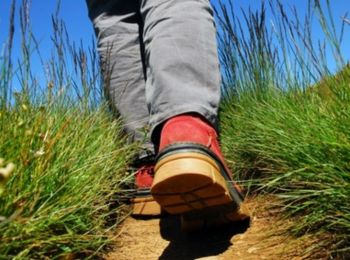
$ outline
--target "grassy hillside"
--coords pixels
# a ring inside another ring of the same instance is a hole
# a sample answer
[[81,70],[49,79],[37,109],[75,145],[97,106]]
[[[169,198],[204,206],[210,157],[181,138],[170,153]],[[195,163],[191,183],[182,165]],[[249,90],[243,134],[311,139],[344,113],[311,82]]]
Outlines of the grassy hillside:
[[334,250],[348,250],[350,238],[350,180],[350,103],[349,70],[343,77],[339,76],[336,80],[328,79],[329,87],[333,94],[327,97],[327,103],[316,93],[309,95],[298,95],[294,93],[277,91],[272,89],[265,92],[263,98],[257,99],[255,95],[249,92],[242,94],[238,100],[232,98],[226,102],[223,108],[221,125],[223,130],[222,143],[234,170],[253,192],[274,193],[280,198],[280,205],[287,216],[294,216],[296,221],[292,231],[296,235],[301,235],[312,232],[316,233],[325,232],[332,233],[331,241],[323,241],[323,246],[328,246]]
[[[62,255],[72,255],[77,254],[81,256],[95,254],[108,240],[107,231],[120,221],[118,213],[119,208],[114,206],[116,198],[114,197],[125,174],[127,160],[130,155],[130,149],[124,145],[124,141],[119,132],[120,123],[112,120],[105,110],[101,109],[90,112],[72,108],[51,110],[47,107],[34,107],[16,103],[10,110],[1,109],[0,122],[0,149],[3,160],[1,168],[13,163],[16,167],[8,178],[7,183],[1,186],[0,207],[0,259],[25,258],[57,258]],[[106,224],[111,220],[111,226]]]
[[[124,182],[131,178],[126,165],[133,153],[133,148],[125,144],[125,139],[121,132],[121,122],[113,118],[103,100],[98,62],[95,52],[88,52],[83,47],[70,42],[63,23],[57,16],[53,17],[53,26],[54,30],[52,56],[42,61],[43,69],[40,82],[32,66],[32,58],[40,58],[40,47],[31,32],[30,25],[25,23],[28,19],[28,3],[23,0],[23,8],[19,9],[22,52],[20,60],[12,60],[13,30],[10,30],[8,41],[0,58],[0,259],[35,259],[82,258],[98,254],[111,237],[109,231],[119,224],[122,217],[116,194]],[[14,9],[12,9],[10,25],[14,25]]]
[[[239,30],[242,21],[237,20],[230,6],[223,6],[220,24],[224,29],[219,38],[222,64],[226,64],[224,83],[226,94],[221,110],[222,144],[233,169],[250,192],[255,194],[266,193],[275,194],[279,199],[279,207],[286,217],[294,219],[294,226],[288,231],[297,236],[308,234],[321,234],[325,238],[309,250],[317,250],[321,246],[329,249],[330,257],[336,256],[346,258],[350,253],[350,163],[350,67],[341,61],[338,65],[339,71],[334,77],[325,63],[325,54],[322,49],[315,48],[307,33],[307,28],[311,28],[312,15],[310,11],[304,21],[297,16],[293,19],[285,15],[285,7],[277,1],[271,1],[269,7],[274,14],[272,22],[276,25],[275,31],[269,31],[265,5],[257,12],[250,11],[245,14],[245,24],[249,29],[248,33]],[[334,50],[334,56],[342,57],[337,33],[325,25],[334,18],[326,16],[319,5],[309,10],[318,13],[319,21],[325,31],[335,39],[329,38],[324,44]],[[285,53],[283,60],[275,53]]]

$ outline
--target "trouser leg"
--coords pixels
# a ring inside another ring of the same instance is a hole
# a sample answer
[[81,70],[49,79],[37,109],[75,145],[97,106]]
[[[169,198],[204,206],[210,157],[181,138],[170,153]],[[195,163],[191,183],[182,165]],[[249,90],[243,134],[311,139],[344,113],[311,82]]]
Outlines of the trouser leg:
[[214,22],[212,9],[209,0],[141,0],[141,14],[144,21],[144,28],[143,33],[147,66],[146,98],[150,109],[150,124],[153,129],[169,118],[179,114],[194,112],[199,113],[215,126],[217,122],[217,114],[220,97],[220,75],[216,39],[216,30]]
[[94,25],[98,43],[98,51],[100,55],[102,69],[105,82],[105,88],[107,97],[112,106],[122,117],[124,124],[124,129],[129,136],[131,141],[139,141],[143,143],[146,149],[152,151],[153,147],[149,140],[148,131],[149,113],[146,102],[145,95],[145,77],[143,61],[142,26],[142,20],[139,11],[139,3],[135,0],[87,0],[89,11],[89,15]]

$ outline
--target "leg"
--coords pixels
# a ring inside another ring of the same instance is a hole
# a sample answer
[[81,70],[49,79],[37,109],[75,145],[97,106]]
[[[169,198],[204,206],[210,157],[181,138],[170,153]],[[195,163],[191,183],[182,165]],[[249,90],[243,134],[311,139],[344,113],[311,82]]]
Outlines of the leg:
[[167,119],[176,115],[191,112],[199,113],[209,121],[212,125],[216,125],[218,105],[220,98],[220,75],[216,41],[216,33],[211,6],[208,0],[167,0],[142,0],[141,5],[141,13],[144,20],[144,38],[147,69],[146,98],[150,108],[150,122],[153,129]]
[[[155,176],[151,191],[156,201],[170,214],[184,214],[185,219],[194,219],[206,216],[217,218],[238,213],[240,205],[243,199],[240,189],[232,180],[232,175],[225,163],[219,145],[215,128],[220,97],[220,75],[216,42],[216,33],[211,6],[208,0],[143,0],[141,4],[141,13],[144,20],[144,38],[147,67],[146,97],[150,108],[150,121],[153,129],[160,125],[159,150],[155,167]],[[153,133],[153,141],[157,140],[157,134]]]
[[150,141],[148,130],[149,114],[145,98],[145,68],[143,60],[144,54],[142,36],[142,20],[139,11],[139,0],[87,0],[90,18],[93,22],[95,27],[98,43],[98,50],[100,55],[104,79],[106,95],[114,111],[120,114],[125,123],[124,129],[130,137],[130,141],[141,141],[144,145],[144,149],[139,154],[135,161],[131,166],[135,169],[135,186],[134,184],[135,191],[128,200],[133,206],[133,215],[138,216],[158,216],[161,212],[160,206],[155,202],[150,194],[150,189],[153,179],[153,168],[154,162],[152,156],[154,152],[153,146]]
[[98,46],[105,82],[105,86],[106,94],[113,110],[121,115],[124,122],[124,129],[129,136],[131,141],[139,141],[145,144],[146,149],[153,153],[153,147],[149,141],[148,128],[149,114],[145,98],[145,76],[143,62],[143,47],[140,42],[142,27],[142,20],[139,14],[139,6],[138,1],[134,0],[127,1],[123,0],[111,0],[107,1],[91,0],[87,0],[90,18],[93,22],[97,36]]

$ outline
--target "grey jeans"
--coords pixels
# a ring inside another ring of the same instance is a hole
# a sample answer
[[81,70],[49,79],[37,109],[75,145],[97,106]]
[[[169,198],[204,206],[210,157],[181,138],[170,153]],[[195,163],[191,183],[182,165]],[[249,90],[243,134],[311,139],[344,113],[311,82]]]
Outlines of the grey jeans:
[[213,17],[213,12],[209,0],[87,0],[90,18],[94,25],[98,42],[98,48],[104,75],[106,92],[110,102],[124,120],[125,129],[133,141],[141,141],[151,150],[150,137],[154,130],[166,120],[176,115],[192,112],[200,114],[215,126],[217,122],[217,114],[220,97],[220,75],[216,39],[216,30]]

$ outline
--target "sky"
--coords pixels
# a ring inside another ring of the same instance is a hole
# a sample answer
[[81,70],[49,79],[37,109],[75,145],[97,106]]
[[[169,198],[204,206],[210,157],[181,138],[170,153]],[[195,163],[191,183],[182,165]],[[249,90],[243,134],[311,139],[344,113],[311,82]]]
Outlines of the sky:
[[[91,40],[94,34],[93,28],[88,16],[85,0],[61,0],[60,16],[65,22],[71,39],[77,42],[82,41],[86,46],[91,45]],[[44,57],[49,56],[52,48],[52,43],[50,38],[52,30],[51,16],[55,11],[57,4],[57,0],[30,0],[30,20],[33,32],[40,45],[40,49]],[[8,34],[8,25],[11,0],[1,0],[0,7],[0,54],[2,50]],[[340,30],[340,21],[348,11],[350,15],[350,7],[349,0],[330,0],[331,4],[331,9],[336,22],[337,29]],[[250,8],[254,10],[260,7],[261,1],[257,0],[232,0],[234,4],[234,8],[238,16],[242,16],[240,9],[246,10]],[[21,0],[16,0],[16,31],[14,41],[15,43],[13,53],[15,60],[20,54],[20,36],[18,28],[19,20],[18,15],[19,7]],[[307,1],[301,0],[280,0],[286,6],[294,5],[301,16],[306,12]],[[350,41],[350,25],[346,25],[345,30],[345,35],[343,47],[343,51],[348,61],[350,56],[350,44],[346,43]],[[322,37],[320,29],[316,30],[313,37]],[[217,6],[219,0],[212,0],[212,5]],[[34,61],[33,67],[40,65]],[[323,3],[327,0],[319,0]],[[332,58],[328,62],[333,63]],[[224,3],[230,0],[223,0]]]

